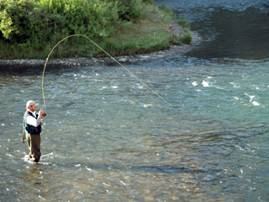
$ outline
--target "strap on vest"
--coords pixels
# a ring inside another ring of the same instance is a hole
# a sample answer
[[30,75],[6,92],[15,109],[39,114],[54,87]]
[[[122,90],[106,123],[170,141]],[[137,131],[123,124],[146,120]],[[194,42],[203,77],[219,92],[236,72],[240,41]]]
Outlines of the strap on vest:
[[[33,134],[40,134],[42,129],[41,127],[41,123],[39,126],[35,127],[28,124],[27,123],[27,116],[26,116],[24,121],[25,129],[28,133]],[[35,117],[34,114],[28,111],[27,110],[27,115],[34,117],[36,119],[38,118],[38,114],[37,113]]]

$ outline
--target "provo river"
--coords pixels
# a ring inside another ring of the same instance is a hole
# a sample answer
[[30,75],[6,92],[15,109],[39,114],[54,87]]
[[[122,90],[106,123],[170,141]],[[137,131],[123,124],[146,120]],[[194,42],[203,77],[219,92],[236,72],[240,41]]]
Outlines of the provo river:
[[[167,100],[171,105],[160,99],[147,88],[120,67],[115,65],[109,66],[97,64],[89,67],[48,70],[45,81],[45,87],[47,98],[47,117],[42,135],[42,157],[40,165],[32,165],[23,161],[25,146],[18,140],[26,101],[30,98],[41,102],[40,88],[41,80],[40,72],[28,71],[23,73],[5,72],[0,73],[0,138],[0,201],[189,201],[269,201],[269,126],[268,122],[269,114],[269,68],[268,33],[268,11],[265,5],[259,2],[259,6],[246,9],[232,9],[222,6],[205,7],[193,3],[185,13],[192,22],[192,27],[206,40],[185,55],[174,52],[153,55],[143,60],[126,65],[130,70]],[[183,4],[172,1],[165,1],[181,13]],[[259,19],[254,23],[240,23],[246,19]],[[227,26],[228,21],[235,23],[232,27]],[[241,29],[250,30],[245,32]]]

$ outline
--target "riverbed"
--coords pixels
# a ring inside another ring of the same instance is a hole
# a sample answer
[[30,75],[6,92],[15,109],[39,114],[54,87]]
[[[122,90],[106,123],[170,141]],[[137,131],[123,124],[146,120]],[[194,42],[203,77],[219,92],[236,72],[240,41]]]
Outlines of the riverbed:
[[[142,83],[117,64],[96,63],[90,66],[48,69],[45,79],[46,107],[47,115],[42,135],[42,158],[40,164],[33,165],[23,161],[26,150],[25,144],[20,143],[19,135],[22,129],[22,119],[25,104],[28,99],[37,100],[42,106],[41,93],[41,71],[31,70],[15,72],[4,71],[0,75],[1,110],[0,119],[0,201],[191,201],[269,201],[269,146],[268,102],[269,96],[269,45],[265,38],[269,34],[268,21],[268,11],[264,1],[236,6],[232,2],[229,7],[222,5],[203,6],[197,2],[187,6],[185,14],[191,22],[192,29],[202,37],[203,42],[195,46],[190,52],[183,54],[176,51],[164,52],[146,57],[142,60],[125,63],[126,68],[143,81]],[[176,13],[182,13],[185,4],[170,0],[164,2],[174,8]],[[257,20],[251,24],[243,22],[246,17]],[[232,27],[227,26],[227,21],[235,23]]]

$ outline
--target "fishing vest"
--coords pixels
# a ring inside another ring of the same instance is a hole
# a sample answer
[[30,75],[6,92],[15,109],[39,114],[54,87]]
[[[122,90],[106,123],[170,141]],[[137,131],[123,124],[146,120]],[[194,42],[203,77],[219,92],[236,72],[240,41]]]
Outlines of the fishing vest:
[[26,111],[24,115],[24,128],[27,132],[28,133],[33,135],[40,134],[42,130],[41,128],[41,124],[36,127],[33,126],[29,124],[27,124],[27,117],[30,116],[31,116],[36,119],[38,118],[38,115],[34,116],[31,112],[27,111]]

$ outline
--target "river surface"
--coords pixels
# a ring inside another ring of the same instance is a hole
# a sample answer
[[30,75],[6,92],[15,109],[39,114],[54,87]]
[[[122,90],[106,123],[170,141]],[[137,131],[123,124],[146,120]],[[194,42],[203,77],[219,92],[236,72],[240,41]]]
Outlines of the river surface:
[[[176,13],[184,13],[191,22],[192,29],[198,32],[204,41],[184,55],[175,52],[159,53],[130,64],[126,67],[146,83],[141,83],[122,68],[116,65],[105,65],[99,64],[89,67],[47,70],[45,81],[45,91],[47,98],[47,117],[42,135],[42,158],[40,164],[34,165],[24,162],[26,147],[20,141],[19,135],[26,101],[32,99],[42,102],[40,92],[41,72],[29,70],[22,72],[1,72],[0,77],[0,138],[0,201],[182,201],[269,201],[269,83],[269,32],[268,9],[265,1],[241,1],[237,4],[232,1],[219,1],[219,5],[213,1],[158,1],[174,8]],[[156,92],[165,99],[156,96]]]

